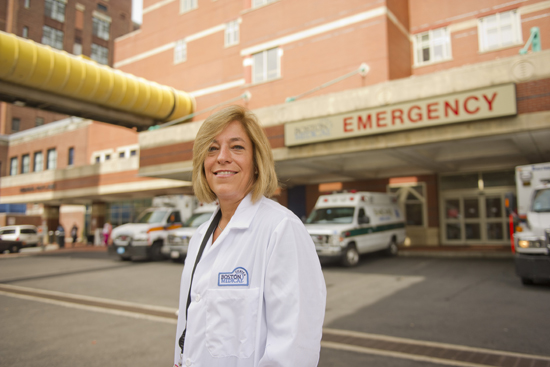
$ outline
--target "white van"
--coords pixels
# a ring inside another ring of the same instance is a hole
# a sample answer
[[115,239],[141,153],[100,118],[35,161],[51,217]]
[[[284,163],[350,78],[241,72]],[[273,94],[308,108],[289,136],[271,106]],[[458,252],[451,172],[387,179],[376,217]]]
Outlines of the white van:
[[167,238],[164,245],[161,250],[163,255],[167,258],[169,256],[173,261],[178,262],[183,261],[187,255],[188,245],[191,238],[199,226],[210,219],[212,215],[217,209],[217,203],[205,204],[200,203],[191,216],[184,224],[182,228],[175,229],[168,232]]
[[363,192],[346,192],[320,196],[305,225],[315,244],[317,252],[320,258],[331,258],[340,260],[344,266],[350,267],[358,264],[360,254],[384,250],[390,255],[396,255],[398,251],[398,245],[403,243],[405,239],[405,221],[395,197],[385,193]]

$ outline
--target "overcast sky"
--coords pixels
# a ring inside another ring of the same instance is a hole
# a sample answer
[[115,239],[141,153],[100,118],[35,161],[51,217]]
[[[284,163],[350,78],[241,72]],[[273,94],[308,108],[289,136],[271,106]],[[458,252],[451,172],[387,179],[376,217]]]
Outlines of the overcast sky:
[[142,6],[143,0],[132,0],[132,19],[133,21],[141,24],[142,22]]

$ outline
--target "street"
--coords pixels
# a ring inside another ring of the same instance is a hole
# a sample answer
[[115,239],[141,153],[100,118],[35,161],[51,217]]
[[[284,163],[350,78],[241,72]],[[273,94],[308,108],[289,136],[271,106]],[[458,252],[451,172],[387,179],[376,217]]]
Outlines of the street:
[[[359,267],[348,269],[332,264],[323,264],[328,293],[320,366],[392,366],[496,366],[513,365],[550,366],[550,322],[548,315],[550,300],[550,286],[546,284],[524,287],[516,276],[512,259],[402,257],[390,258],[376,254],[362,257]],[[175,320],[182,264],[169,262],[124,262],[108,257],[105,252],[73,252],[67,250],[52,254],[0,259],[0,316],[3,321],[0,336],[0,366],[171,366],[175,331]]]

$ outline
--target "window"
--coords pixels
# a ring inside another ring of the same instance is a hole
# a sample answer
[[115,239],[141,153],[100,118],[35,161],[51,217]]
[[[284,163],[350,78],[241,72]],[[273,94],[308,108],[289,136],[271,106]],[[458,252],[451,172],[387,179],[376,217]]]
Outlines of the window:
[[100,156],[96,156],[95,159],[95,163],[100,163],[101,159],[101,157]]
[[74,164],[74,149],[72,146],[68,151],[68,166],[73,166]]
[[516,10],[506,12],[493,14],[493,15],[479,19],[478,27],[480,51],[484,51],[516,45],[522,43],[521,25],[520,16]]
[[416,184],[407,184],[397,185],[393,184],[388,187],[388,192],[395,195],[398,199],[400,205],[404,211],[406,226],[427,226],[427,220],[426,213],[427,215],[426,200],[426,189],[424,183],[418,183]]
[[43,154],[40,150],[40,152],[35,152],[34,155],[34,172],[39,172],[43,171]]
[[440,28],[419,34],[414,37],[415,57],[415,65],[419,65],[441,61],[448,60],[451,58],[451,49],[449,32],[447,28]]
[[111,155],[110,154],[106,154],[105,157],[105,159],[106,161],[111,159]]
[[91,51],[91,59],[101,64],[108,64],[108,61],[109,51],[107,48],[100,46],[96,44],[92,44]]
[[36,117],[35,119],[35,123],[36,127],[44,125],[44,118],[42,117]]
[[18,158],[16,157],[12,157],[10,160],[10,176],[13,176],[17,174],[18,168]]
[[24,26],[22,30],[22,37],[24,38],[28,38],[28,34],[29,28],[26,26]]
[[136,156],[137,154],[137,150],[131,150],[130,152],[130,156]]
[[26,9],[30,8],[30,0],[24,0],[24,8],[28,8]]
[[65,18],[65,2],[60,0],[45,0],[45,15],[60,22],[64,22]]
[[125,158],[125,153],[126,152],[123,151],[119,152],[119,158]]
[[52,170],[56,169],[57,155],[56,149],[54,148],[50,149],[48,149],[47,154],[46,170]]
[[275,1],[277,0],[253,0],[252,3],[252,7],[254,8],[259,7],[265,5],[266,5]]
[[79,37],[75,37],[74,43],[73,46],[73,54],[78,56],[82,54],[82,42],[80,38]]
[[197,8],[198,7],[197,0],[180,0],[180,13],[182,13],[190,11]]
[[100,10],[106,12],[108,11],[108,9],[106,5],[99,3],[97,5],[98,10]]
[[275,48],[260,52],[253,55],[253,79],[253,83],[257,83],[265,81],[274,79],[279,77],[279,62],[280,64],[279,48]]
[[20,119],[18,118],[12,118],[12,126],[11,128],[12,132],[18,132],[20,129]]
[[225,46],[229,46],[234,45],[239,43],[239,22],[240,21],[237,20],[226,23],[225,30]]
[[47,45],[48,45],[54,48],[62,50],[63,48],[63,38],[64,34],[63,32],[47,26],[43,26],[43,34],[41,43]]
[[174,50],[174,64],[177,64],[186,61],[187,56],[187,52],[186,41],[183,39],[176,41],[176,42]]
[[93,35],[94,35],[104,40],[109,40],[110,24],[110,23],[104,20],[100,19],[96,17],[93,17]]
[[22,174],[31,172],[30,171],[30,158],[29,154],[26,154],[22,156],[22,160],[21,171]]

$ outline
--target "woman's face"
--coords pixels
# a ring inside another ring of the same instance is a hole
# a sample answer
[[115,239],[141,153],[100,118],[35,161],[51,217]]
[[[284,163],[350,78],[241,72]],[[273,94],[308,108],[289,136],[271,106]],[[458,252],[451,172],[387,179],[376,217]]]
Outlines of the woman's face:
[[220,202],[227,201],[237,202],[243,199],[250,190],[254,180],[253,147],[252,143],[246,132],[239,121],[233,121],[218,135],[214,139],[210,145],[204,163],[205,175],[210,188],[216,195]]

